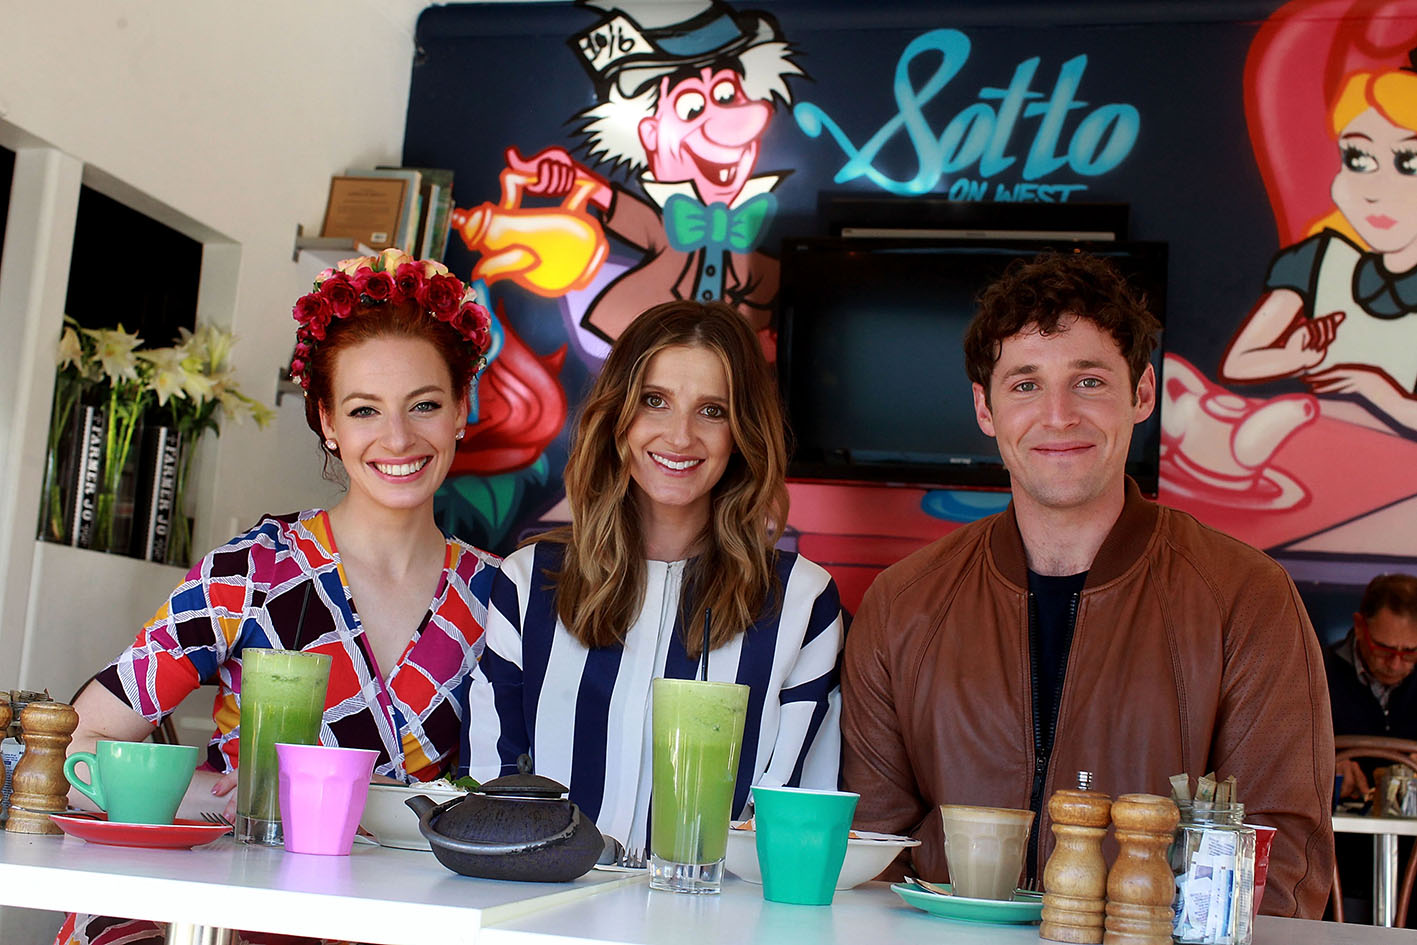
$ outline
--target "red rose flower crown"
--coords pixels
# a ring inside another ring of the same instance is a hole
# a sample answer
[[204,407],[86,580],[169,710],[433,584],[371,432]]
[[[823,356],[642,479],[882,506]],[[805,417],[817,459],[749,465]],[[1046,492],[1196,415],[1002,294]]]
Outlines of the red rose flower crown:
[[296,301],[292,314],[298,325],[294,358],[291,363],[291,377],[307,390],[309,385],[308,358],[325,336],[332,321],[349,317],[357,302],[374,303],[416,300],[427,315],[451,326],[463,338],[475,359],[483,359],[490,346],[490,316],[486,309],[475,301],[472,292],[440,262],[416,259],[400,250],[391,248],[375,256],[356,257],[339,262],[335,268],[326,269],[315,279],[313,291]]

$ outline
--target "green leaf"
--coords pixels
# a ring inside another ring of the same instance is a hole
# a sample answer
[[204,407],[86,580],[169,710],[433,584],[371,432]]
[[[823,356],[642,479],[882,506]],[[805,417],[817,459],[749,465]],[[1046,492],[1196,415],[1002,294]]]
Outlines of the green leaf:
[[476,544],[495,546],[502,542],[514,521],[528,481],[544,482],[548,472],[548,465],[542,456],[529,467],[519,471],[491,476],[461,476],[447,481],[438,492],[445,500],[439,514],[443,525],[448,531]]
[[525,473],[538,485],[542,485],[547,482],[550,471],[550,466],[545,454],[543,451],[533,463],[521,471]]

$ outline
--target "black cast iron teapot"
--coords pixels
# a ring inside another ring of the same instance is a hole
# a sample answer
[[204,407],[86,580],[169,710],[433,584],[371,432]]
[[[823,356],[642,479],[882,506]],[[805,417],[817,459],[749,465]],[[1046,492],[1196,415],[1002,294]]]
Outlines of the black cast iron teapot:
[[419,828],[438,860],[448,869],[467,876],[517,881],[566,882],[584,874],[599,860],[606,845],[596,825],[566,798],[569,789],[552,779],[532,774],[530,757],[524,755],[518,760],[519,773],[498,778],[463,796],[438,804],[422,794],[408,799],[405,804],[419,815]]

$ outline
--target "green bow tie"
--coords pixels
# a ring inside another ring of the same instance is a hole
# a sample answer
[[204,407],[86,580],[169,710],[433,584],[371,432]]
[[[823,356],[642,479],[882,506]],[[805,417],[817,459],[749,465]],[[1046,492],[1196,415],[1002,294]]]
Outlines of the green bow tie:
[[692,252],[702,249],[747,253],[757,248],[776,209],[776,199],[770,192],[753,197],[732,210],[721,201],[706,205],[683,194],[671,195],[664,205],[664,223],[670,246],[681,252]]

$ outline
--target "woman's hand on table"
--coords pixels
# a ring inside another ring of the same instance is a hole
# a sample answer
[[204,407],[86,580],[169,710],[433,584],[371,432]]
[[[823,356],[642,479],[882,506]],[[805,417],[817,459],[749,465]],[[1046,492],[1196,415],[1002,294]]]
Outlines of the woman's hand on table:
[[[102,686],[90,681],[81,691],[72,704],[80,719],[66,750],[67,755],[83,752],[95,753],[98,740],[127,741],[143,741],[151,735],[155,726],[133,710]],[[76,788],[71,787],[67,796],[70,808],[93,811],[98,809],[95,803]],[[92,778],[92,772],[86,772],[87,777]]]
[[184,798],[178,816],[197,820],[202,812],[221,813],[230,820],[235,817],[237,794],[237,772],[222,773],[198,768]]

